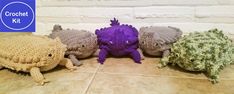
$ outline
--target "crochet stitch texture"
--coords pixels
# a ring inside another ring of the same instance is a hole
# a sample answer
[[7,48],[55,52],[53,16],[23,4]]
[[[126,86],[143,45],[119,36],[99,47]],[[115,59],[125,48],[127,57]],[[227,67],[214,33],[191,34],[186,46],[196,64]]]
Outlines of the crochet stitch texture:
[[109,27],[98,29],[95,32],[98,38],[99,49],[100,49],[98,61],[99,61],[99,63],[103,64],[107,56],[110,55],[119,57],[122,56],[130,55],[136,63],[141,63],[141,56],[139,52],[137,51],[138,47],[138,32],[136,28],[131,25],[123,24],[121,26],[117,19],[114,18],[114,20],[111,20],[111,27]]
[[94,34],[85,30],[65,29],[67,30],[61,29],[63,28],[59,25],[54,25],[53,31],[52,32],[49,37],[54,39],[55,38],[57,37],[60,38],[63,44],[67,45],[67,49],[68,49],[65,53],[65,57],[66,57],[70,58],[74,65],[79,66],[83,63],[78,60],[79,59],[86,58],[92,55],[96,52],[98,47],[97,42],[97,36]]
[[52,69],[58,65],[58,64],[65,65],[67,68],[72,70],[76,68],[72,64],[68,59],[63,58],[63,56],[66,50],[66,46],[62,44],[60,40],[57,38],[53,40],[43,36],[25,35],[14,35],[12,36],[8,35],[10,36],[1,37],[0,40],[0,68],[4,67],[13,70],[26,72],[30,72],[31,75],[35,81],[36,82],[40,85],[42,85],[46,82],[48,82],[41,73],[41,71],[47,71]]

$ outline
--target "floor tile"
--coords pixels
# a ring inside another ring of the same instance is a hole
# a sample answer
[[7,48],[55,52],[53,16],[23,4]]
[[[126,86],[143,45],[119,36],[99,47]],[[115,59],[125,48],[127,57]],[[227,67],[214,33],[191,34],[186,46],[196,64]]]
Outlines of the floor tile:
[[95,78],[93,82],[87,92],[87,94],[233,94],[234,88],[234,83],[233,85],[234,80],[224,80],[217,84],[213,84],[207,80],[205,79],[182,78],[177,78],[161,76],[148,77],[140,76],[133,76],[122,74],[116,74],[98,73]]
[[225,79],[234,79],[234,64],[233,64],[229,66],[227,66],[222,70],[220,72],[220,76],[219,74],[220,78]]
[[77,68],[78,69],[74,72],[87,72],[92,73],[96,72],[97,69],[100,64],[97,62],[97,58],[95,57],[90,57],[92,58],[82,59],[79,61],[83,63],[83,64]]
[[142,64],[138,64],[134,63],[134,61],[130,58],[107,58],[107,59],[104,64],[105,65],[101,65],[101,67],[99,71],[97,72],[109,73],[122,74],[126,74],[143,75],[149,76],[152,75],[162,75],[166,76],[183,77],[191,77],[202,78],[206,78],[206,77],[203,73],[199,72],[191,72],[185,71],[180,68],[177,66],[168,66],[160,69],[159,67],[158,69],[158,63],[159,65],[160,58],[158,58],[146,57],[145,60],[142,61]]
[[80,94],[84,93],[93,78],[94,73],[88,73],[72,72],[65,69],[57,69],[56,71],[52,71],[50,72],[44,73],[44,75],[50,82],[45,84],[44,86],[37,86],[30,76],[28,74],[16,73],[12,72],[8,70],[4,70],[0,71],[1,78],[0,79],[0,94]]
[[[43,86],[36,86],[29,74],[23,73],[18,73],[6,69],[0,70],[0,94],[82,94],[86,92],[88,94],[156,94],[192,94],[209,94],[232,94],[234,87],[234,65],[228,66],[221,71],[220,74],[221,79],[220,83],[213,85],[207,78],[203,73],[188,72],[181,69],[176,66],[170,66],[160,69],[157,68],[158,61],[161,59],[157,58],[146,57],[142,64],[135,64],[131,58],[107,58],[107,59],[104,65],[101,65],[97,62],[96,57],[86,59],[80,61],[85,63],[76,70],[72,72],[68,70],[63,66],[59,66],[52,70],[48,72],[43,73],[45,77],[51,81]],[[95,78],[93,81],[93,77]]]

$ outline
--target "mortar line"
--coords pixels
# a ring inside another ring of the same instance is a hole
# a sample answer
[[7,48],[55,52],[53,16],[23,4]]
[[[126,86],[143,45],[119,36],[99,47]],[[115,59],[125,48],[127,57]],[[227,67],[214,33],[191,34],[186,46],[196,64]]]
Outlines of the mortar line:
[[97,68],[92,76],[92,77],[87,86],[84,90],[82,94],[86,94],[90,87],[93,82],[94,78],[95,78],[98,71],[101,65],[99,64]]
[[[98,72],[101,73],[111,75],[119,75],[130,76],[145,77],[164,77],[171,78],[175,78],[179,79],[177,78],[188,79],[197,79],[204,80],[209,79],[209,78],[205,76],[203,77],[187,77],[185,76],[181,77],[170,75],[172,76],[168,75],[154,75],[140,74],[125,73],[119,73],[105,72]],[[224,78],[221,77],[218,79],[223,80],[234,80],[234,79]]]

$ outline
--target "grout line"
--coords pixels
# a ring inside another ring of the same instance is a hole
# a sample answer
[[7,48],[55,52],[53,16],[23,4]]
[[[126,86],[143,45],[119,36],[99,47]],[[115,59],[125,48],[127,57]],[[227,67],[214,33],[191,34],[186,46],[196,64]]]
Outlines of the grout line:
[[121,75],[134,76],[148,77],[162,77],[175,78],[183,78],[187,79],[185,78],[192,79],[207,79],[204,77],[205,78],[201,77],[196,77],[198,78],[192,77],[181,77],[175,76],[171,76],[165,75],[167,76],[161,75],[154,75],[140,74],[136,74],[122,73],[117,73],[103,72],[98,72],[101,73],[113,75]]
[[[189,79],[201,79],[199,80],[210,79],[207,77],[180,77],[176,76],[162,75],[152,75],[140,74],[136,74],[122,73],[117,73],[103,72],[99,72],[97,73],[102,73],[112,75],[122,75],[133,76],[146,77],[162,77],[175,78]],[[222,80],[234,80],[234,79],[229,79],[220,77],[219,79]]]
[[92,77],[88,85],[84,90],[82,93],[82,94],[86,94],[92,83],[101,65],[99,64],[97,68],[92,76]]

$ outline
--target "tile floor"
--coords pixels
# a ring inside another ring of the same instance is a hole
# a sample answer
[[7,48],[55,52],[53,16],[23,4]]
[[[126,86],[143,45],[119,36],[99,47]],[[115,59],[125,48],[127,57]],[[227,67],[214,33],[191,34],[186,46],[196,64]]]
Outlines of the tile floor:
[[51,81],[43,86],[36,86],[32,79],[28,74],[22,73],[16,73],[12,71],[6,69],[0,70],[0,94],[234,94],[234,65],[226,67],[220,74],[221,79],[220,83],[214,85],[208,81],[206,76],[202,73],[194,73],[184,71],[177,67],[166,67],[162,69],[158,69],[157,66],[159,58],[146,57],[146,59],[142,61],[144,64],[137,64],[133,62],[130,58],[108,58],[103,66],[96,62],[97,57],[86,59],[81,61],[85,64],[80,66],[76,71],[72,72],[68,70],[61,66],[59,66],[55,69],[51,71],[44,73],[45,77]]

